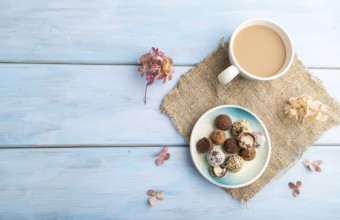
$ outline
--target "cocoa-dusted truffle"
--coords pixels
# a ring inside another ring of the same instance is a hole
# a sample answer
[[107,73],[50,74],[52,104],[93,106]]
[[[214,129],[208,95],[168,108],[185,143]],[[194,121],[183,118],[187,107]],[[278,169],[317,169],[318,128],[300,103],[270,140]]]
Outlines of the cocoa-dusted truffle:
[[251,147],[253,148],[249,148],[241,150],[240,155],[245,161],[249,161],[253,160],[256,156],[256,152],[255,148]]
[[256,148],[262,147],[264,144],[266,140],[264,134],[258,131],[257,132],[253,132],[253,134],[255,138],[255,144],[254,144]]
[[213,146],[213,144],[211,140],[205,137],[201,139],[197,142],[196,147],[197,147],[197,151],[200,153],[206,153],[212,150]]
[[231,154],[235,154],[240,152],[241,149],[239,145],[237,140],[233,137],[228,138],[224,143],[223,146],[226,151]]
[[231,119],[228,115],[222,114],[218,116],[217,116],[215,120],[215,124],[216,128],[217,128],[224,131],[229,130],[232,124],[232,120]]
[[218,144],[219,145],[223,144],[226,139],[226,135],[224,131],[217,129],[216,129],[211,133],[210,138],[214,144]]
[[239,120],[241,121],[237,121],[233,123],[231,127],[231,131],[233,135],[237,136],[243,132],[248,132],[249,130],[249,128],[248,121],[244,120]]
[[210,151],[207,155],[207,159],[210,165],[213,166],[217,166],[222,165],[225,160],[225,156],[223,152],[221,150],[217,149],[214,149]]
[[242,133],[238,136],[239,146],[243,149],[251,148],[254,147],[255,142],[255,138],[253,134],[249,132],[244,132]]
[[218,165],[220,166],[216,166],[210,167],[210,171],[209,169],[211,175],[218,178],[221,178],[225,176],[227,172],[227,169],[222,165]]
[[241,170],[243,166],[243,160],[240,156],[236,155],[232,155],[228,157],[226,162],[226,166],[227,170],[228,170],[235,173]]

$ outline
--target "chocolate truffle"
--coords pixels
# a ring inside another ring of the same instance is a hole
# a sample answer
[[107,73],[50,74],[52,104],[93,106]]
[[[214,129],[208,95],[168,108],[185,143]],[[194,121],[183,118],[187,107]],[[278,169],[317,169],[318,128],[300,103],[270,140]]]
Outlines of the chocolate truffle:
[[235,173],[239,171],[240,171],[243,166],[243,160],[240,156],[236,155],[232,155],[228,157],[226,162],[226,166],[227,170],[228,170]]
[[222,165],[220,166],[216,166],[212,167],[211,166],[209,170],[211,175],[218,178],[221,178],[225,176],[227,172],[227,169]]
[[226,135],[224,131],[217,129],[216,129],[211,133],[210,138],[214,144],[219,144],[217,145],[223,144],[226,139]]
[[264,135],[262,134],[264,133],[258,132],[253,132],[253,134],[255,138],[255,142],[254,146],[257,148],[262,147],[264,144],[266,140]]
[[231,131],[233,135],[237,136],[243,132],[248,132],[249,130],[249,128],[248,121],[244,120],[239,120],[241,121],[234,122],[231,127]]
[[252,148],[243,149],[240,153],[240,156],[246,161],[250,161],[254,159],[256,155],[256,151],[255,148],[252,147]]
[[223,146],[226,151],[231,154],[239,153],[241,149],[238,143],[238,141],[233,137],[228,138],[224,143]]
[[215,166],[222,165],[225,159],[225,155],[224,154],[221,150],[215,149],[211,150],[207,155],[207,159],[209,163],[211,166]]
[[229,130],[232,124],[232,120],[231,119],[228,115],[222,114],[218,116],[217,116],[215,120],[215,124],[216,128],[217,128],[224,131]]
[[206,153],[212,150],[213,146],[213,144],[211,140],[205,137],[201,139],[197,142],[196,147],[197,147],[197,151],[200,153]]
[[249,132],[244,132],[242,133],[238,136],[239,146],[243,149],[251,148],[254,147],[255,142],[255,138],[253,134]]

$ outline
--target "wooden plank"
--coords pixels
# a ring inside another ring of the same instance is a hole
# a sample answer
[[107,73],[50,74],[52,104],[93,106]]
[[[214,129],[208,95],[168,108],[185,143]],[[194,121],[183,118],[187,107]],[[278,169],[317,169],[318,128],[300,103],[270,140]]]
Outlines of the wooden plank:
[[[178,66],[173,80],[163,85],[160,81],[151,86],[148,91],[148,102],[145,106],[143,102],[145,79],[141,78],[136,70],[136,66],[71,65],[33,65],[1,64],[0,69],[0,146],[35,145],[158,145],[186,145],[187,143],[177,131],[168,116],[160,113],[159,107],[164,96],[175,86],[181,75],[191,68]],[[331,94],[340,100],[340,91],[337,84],[340,80],[340,70],[313,70],[324,82]],[[339,128],[335,128],[322,137],[317,144],[340,144]]]
[[28,2],[23,2],[19,0],[0,2],[1,29],[0,36],[0,62],[71,63],[85,63],[128,64],[135,63],[138,56],[149,50],[151,46],[158,46],[173,57],[176,64],[187,65],[194,65],[216,48],[222,37],[228,37],[236,26],[248,19],[258,17],[266,17],[281,23],[291,34],[298,53],[308,66],[319,67],[339,67],[340,53],[340,46],[338,42],[340,38],[340,18],[337,14],[340,10],[340,2],[335,0],[327,1],[313,1],[303,2],[291,0],[278,2],[238,0],[226,1],[220,0],[212,2],[208,1],[173,1],[165,3],[157,1],[141,0],[128,2],[124,0],[106,1],[96,1],[76,0],[71,2],[66,0],[54,1],[37,0]]
[[[189,149],[185,147],[174,147],[169,149],[172,158],[159,168],[154,163],[156,153],[160,151],[161,147],[147,148],[123,147],[119,148],[51,149],[0,149],[0,219],[7,219],[145,219],[155,219],[162,215],[164,219],[221,219],[227,217],[231,219],[288,219],[321,219],[338,219],[340,215],[340,172],[338,168],[340,164],[338,157],[340,153],[340,146],[334,147],[319,146],[313,147],[305,153],[302,159],[314,160],[319,159],[324,160],[322,173],[312,172],[303,167],[300,159],[294,167],[280,178],[272,182],[249,202],[247,209],[239,202],[201,177],[195,168],[189,156]],[[164,200],[157,202],[156,206],[152,208],[148,206],[146,193],[147,189],[164,190]],[[303,184],[299,198],[293,198],[287,182],[301,180]]]

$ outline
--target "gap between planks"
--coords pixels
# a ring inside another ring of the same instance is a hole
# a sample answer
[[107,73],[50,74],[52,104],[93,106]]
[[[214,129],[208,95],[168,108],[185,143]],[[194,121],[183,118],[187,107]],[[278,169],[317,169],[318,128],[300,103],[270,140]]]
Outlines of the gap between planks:
[[[18,65],[23,64],[28,65],[26,64],[37,65],[80,65],[109,66],[140,66],[140,64],[134,63],[128,63],[130,62],[124,63],[107,62],[97,63],[99,62],[93,63],[89,62],[85,63],[79,62],[47,62],[25,61],[21,62],[11,61],[0,61],[0,65],[3,64],[13,64]],[[310,69],[319,69],[336,70],[340,70],[340,66],[326,66],[322,67],[316,66],[306,66]],[[182,64],[175,64],[172,66],[177,67],[193,67],[197,65],[198,63],[194,64],[196,65]]]
[[[58,146],[50,145],[44,145],[24,146],[0,146],[0,150],[9,149],[59,149],[76,148],[74,149],[81,148],[125,148],[123,147],[132,148],[150,148],[161,147],[166,146],[170,148],[181,148],[179,147],[189,148],[189,145],[158,145],[152,144],[150,145],[144,144],[142,145],[62,145]],[[318,144],[312,145],[310,146],[314,148],[325,147],[340,147],[340,143],[338,144]]]

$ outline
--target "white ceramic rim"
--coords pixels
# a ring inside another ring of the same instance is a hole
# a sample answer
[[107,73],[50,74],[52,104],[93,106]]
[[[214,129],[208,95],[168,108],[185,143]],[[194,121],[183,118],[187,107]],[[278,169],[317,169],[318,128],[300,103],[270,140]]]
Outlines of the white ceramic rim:
[[[245,75],[249,78],[254,80],[263,81],[271,80],[276,79],[280,77],[286,73],[291,66],[294,59],[294,54],[295,52],[292,40],[289,34],[288,33],[282,26],[275,22],[269,19],[263,18],[255,18],[246,21],[240,24],[233,32],[230,39],[229,48],[229,56],[232,63],[232,65],[234,65],[238,68],[241,73]],[[282,40],[287,39],[287,42],[285,42],[286,52],[287,52],[287,48],[291,49],[291,54],[289,54],[290,56],[288,61],[287,59],[287,53],[286,55],[285,67],[279,71],[280,72],[270,77],[261,77],[255,76],[251,74],[244,69],[238,64],[233,52],[233,43],[235,38],[240,31],[246,27],[248,27],[249,22],[250,23],[258,23],[258,25],[264,25],[272,29],[277,33],[278,33]],[[262,23],[264,23],[271,24],[281,31],[283,33],[279,33],[270,26]],[[281,35],[284,34],[284,36]],[[286,44],[288,43],[289,45]]]
[[[246,186],[252,183],[258,179],[263,173],[267,167],[268,164],[270,160],[271,154],[271,142],[269,134],[263,122],[252,112],[251,111],[240,106],[234,105],[222,105],[213,108],[204,113],[198,120],[194,126],[192,132],[190,139],[190,154],[194,164],[196,168],[203,177],[207,180],[215,185],[225,188],[238,188]],[[195,157],[193,156],[195,152],[194,152],[193,148],[196,148],[196,143],[192,143],[192,138],[195,130],[198,125],[203,119],[204,117],[213,111],[223,108],[230,108],[228,107],[237,108],[238,108],[247,112],[257,119],[260,124],[264,129],[267,138],[268,148],[267,159],[263,167],[257,175],[252,179],[244,183],[236,185],[231,185],[231,186],[218,183],[210,180],[201,170],[196,160],[194,159]]]

